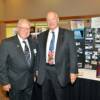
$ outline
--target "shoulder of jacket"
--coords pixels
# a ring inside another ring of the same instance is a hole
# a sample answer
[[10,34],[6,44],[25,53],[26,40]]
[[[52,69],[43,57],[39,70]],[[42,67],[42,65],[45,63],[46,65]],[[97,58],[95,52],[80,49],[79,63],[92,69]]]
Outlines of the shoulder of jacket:
[[6,38],[1,41],[3,42],[10,42],[14,40],[15,38],[15,36],[11,36],[13,37]]
[[42,32],[37,36],[39,37],[43,36],[49,32],[49,30],[47,30]]

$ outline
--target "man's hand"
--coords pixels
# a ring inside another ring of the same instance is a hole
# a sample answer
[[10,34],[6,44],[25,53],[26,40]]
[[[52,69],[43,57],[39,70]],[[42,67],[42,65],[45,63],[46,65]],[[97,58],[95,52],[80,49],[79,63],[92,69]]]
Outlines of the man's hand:
[[3,90],[9,92],[11,88],[11,84],[5,84],[7,85],[3,85]]
[[38,70],[36,70],[36,73],[35,71],[33,78],[35,83],[37,81],[38,75]]
[[71,73],[70,76],[71,84],[74,84],[77,78],[77,74],[73,73]]

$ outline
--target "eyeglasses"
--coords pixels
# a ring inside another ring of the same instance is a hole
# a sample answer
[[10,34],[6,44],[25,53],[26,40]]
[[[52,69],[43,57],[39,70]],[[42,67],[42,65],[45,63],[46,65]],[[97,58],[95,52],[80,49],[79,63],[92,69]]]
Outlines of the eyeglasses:
[[25,30],[30,30],[30,28],[18,26],[18,28]]

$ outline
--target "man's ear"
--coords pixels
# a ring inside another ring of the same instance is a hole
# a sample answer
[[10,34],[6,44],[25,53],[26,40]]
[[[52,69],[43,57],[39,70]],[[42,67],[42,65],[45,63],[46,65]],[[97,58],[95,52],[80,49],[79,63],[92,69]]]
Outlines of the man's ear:
[[15,31],[18,32],[18,27],[16,27]]
[[58,24],[59,22],[59,17],[57,20]]

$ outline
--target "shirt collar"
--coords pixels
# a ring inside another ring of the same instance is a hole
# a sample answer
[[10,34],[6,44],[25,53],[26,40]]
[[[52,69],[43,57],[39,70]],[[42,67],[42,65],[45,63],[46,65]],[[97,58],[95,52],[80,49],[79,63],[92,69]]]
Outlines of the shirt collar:
[[23,41],[26,41],[27,43],[27,39],[23,40],[19,35],[17,35],[20,42],[23,43]]
[[54,30],[50,30],[50,33],[55,32],[53,33],[58,33],[59,29],[59,27],[55,28]]

